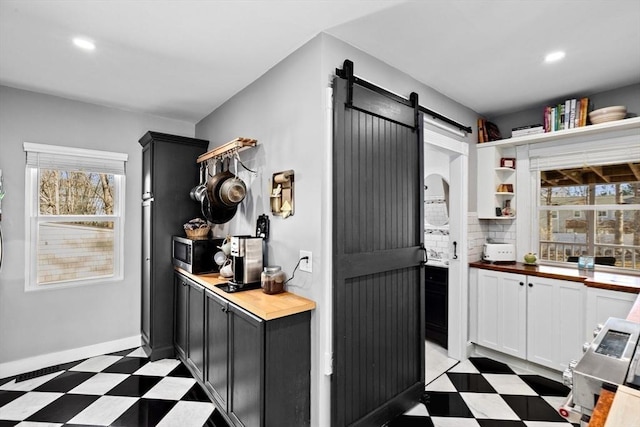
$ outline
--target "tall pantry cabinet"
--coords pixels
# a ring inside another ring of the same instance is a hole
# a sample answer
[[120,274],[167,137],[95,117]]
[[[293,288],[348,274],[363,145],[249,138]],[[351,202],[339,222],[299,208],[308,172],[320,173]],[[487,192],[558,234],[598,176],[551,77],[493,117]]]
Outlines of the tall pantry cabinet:
[[143,159],[142,170],[142,256],[141,293],[141,332],[143,348],[152,361],[174,356],[173,333],[173,316],[174,300],[172,255],[171,251],[173,235],[184,235],[182,224],[193,218],[201,216],[199,204],[190,199],[189,192],[197,184],[199,171],[196,161],[198,156],[206,151],[209,143],[203,140],[148,131],[139,141],[142,146]]

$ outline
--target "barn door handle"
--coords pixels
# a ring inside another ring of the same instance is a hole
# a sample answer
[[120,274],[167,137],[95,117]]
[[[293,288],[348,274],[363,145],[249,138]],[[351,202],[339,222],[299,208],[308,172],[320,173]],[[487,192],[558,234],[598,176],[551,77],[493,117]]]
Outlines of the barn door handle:
[[451,258],[455,259],[458,259],[457,252],[457,243],[455,240],[453,243],[453,247],[454,251],[453,252],[453,257]]
[[421,263],[422,265],[426,265],[428,261],[428,257],[427,250],[424,246],[425,245],[421,245],[419,249],[422,251],[423,251],[423,258]]

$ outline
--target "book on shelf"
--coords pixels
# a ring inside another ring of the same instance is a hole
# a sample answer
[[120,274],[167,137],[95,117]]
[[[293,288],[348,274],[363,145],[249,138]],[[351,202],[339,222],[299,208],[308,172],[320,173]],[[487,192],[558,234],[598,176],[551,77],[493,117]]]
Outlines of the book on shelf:
[[587,116],[589,105],[589,100],[586,96],[582,98],[572,98],[568,99],[563,102],[556,105],[545,106],[543,112],[544,132],[553,132],[559,130],[563,130],[586,126]]
[[502,139],[502,137],[498,128],[497,125],[482,118],[478,118],[478,143],[482,143],[486,142],[495,141]]
[[527,129],[517,130],[512,131],[512,137],[516,137],[521,136],[535,134],[540,134],[545,132],[543,127],[541,126],[539,127],[531,128]]

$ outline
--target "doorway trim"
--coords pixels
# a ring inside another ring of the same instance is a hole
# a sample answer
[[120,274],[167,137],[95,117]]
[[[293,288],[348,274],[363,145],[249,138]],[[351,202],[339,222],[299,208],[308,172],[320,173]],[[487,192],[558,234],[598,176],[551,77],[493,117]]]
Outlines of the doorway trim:
[[[467,143],[454,139],[430,129],[429,123],[425,121],[424,128],[424,143],[438,147],[449,154],[450,161],[449,166],[450,204],[449,227],[449,252],[451,256],[449,262],[448,311],[448,356],[454,359],[461,360],[467,359],[469,353],[468,346],[468,223],[468,165],[469,147]],[[455,250],[457,258],[453,259],[454,249],[453,242],[457,242]],[[424,170],[425,176],[428,171]]]

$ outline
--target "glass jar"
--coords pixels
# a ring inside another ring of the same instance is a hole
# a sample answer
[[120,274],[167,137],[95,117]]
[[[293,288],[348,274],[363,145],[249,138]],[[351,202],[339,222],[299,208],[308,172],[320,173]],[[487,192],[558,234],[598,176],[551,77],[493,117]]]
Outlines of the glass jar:
[[275,294],[283,292],[284,290],[285,273],[282,271],[280,266],[269,266],[264,268],[264,270],[261,274],[261,287],[264,293],[271,294]]

